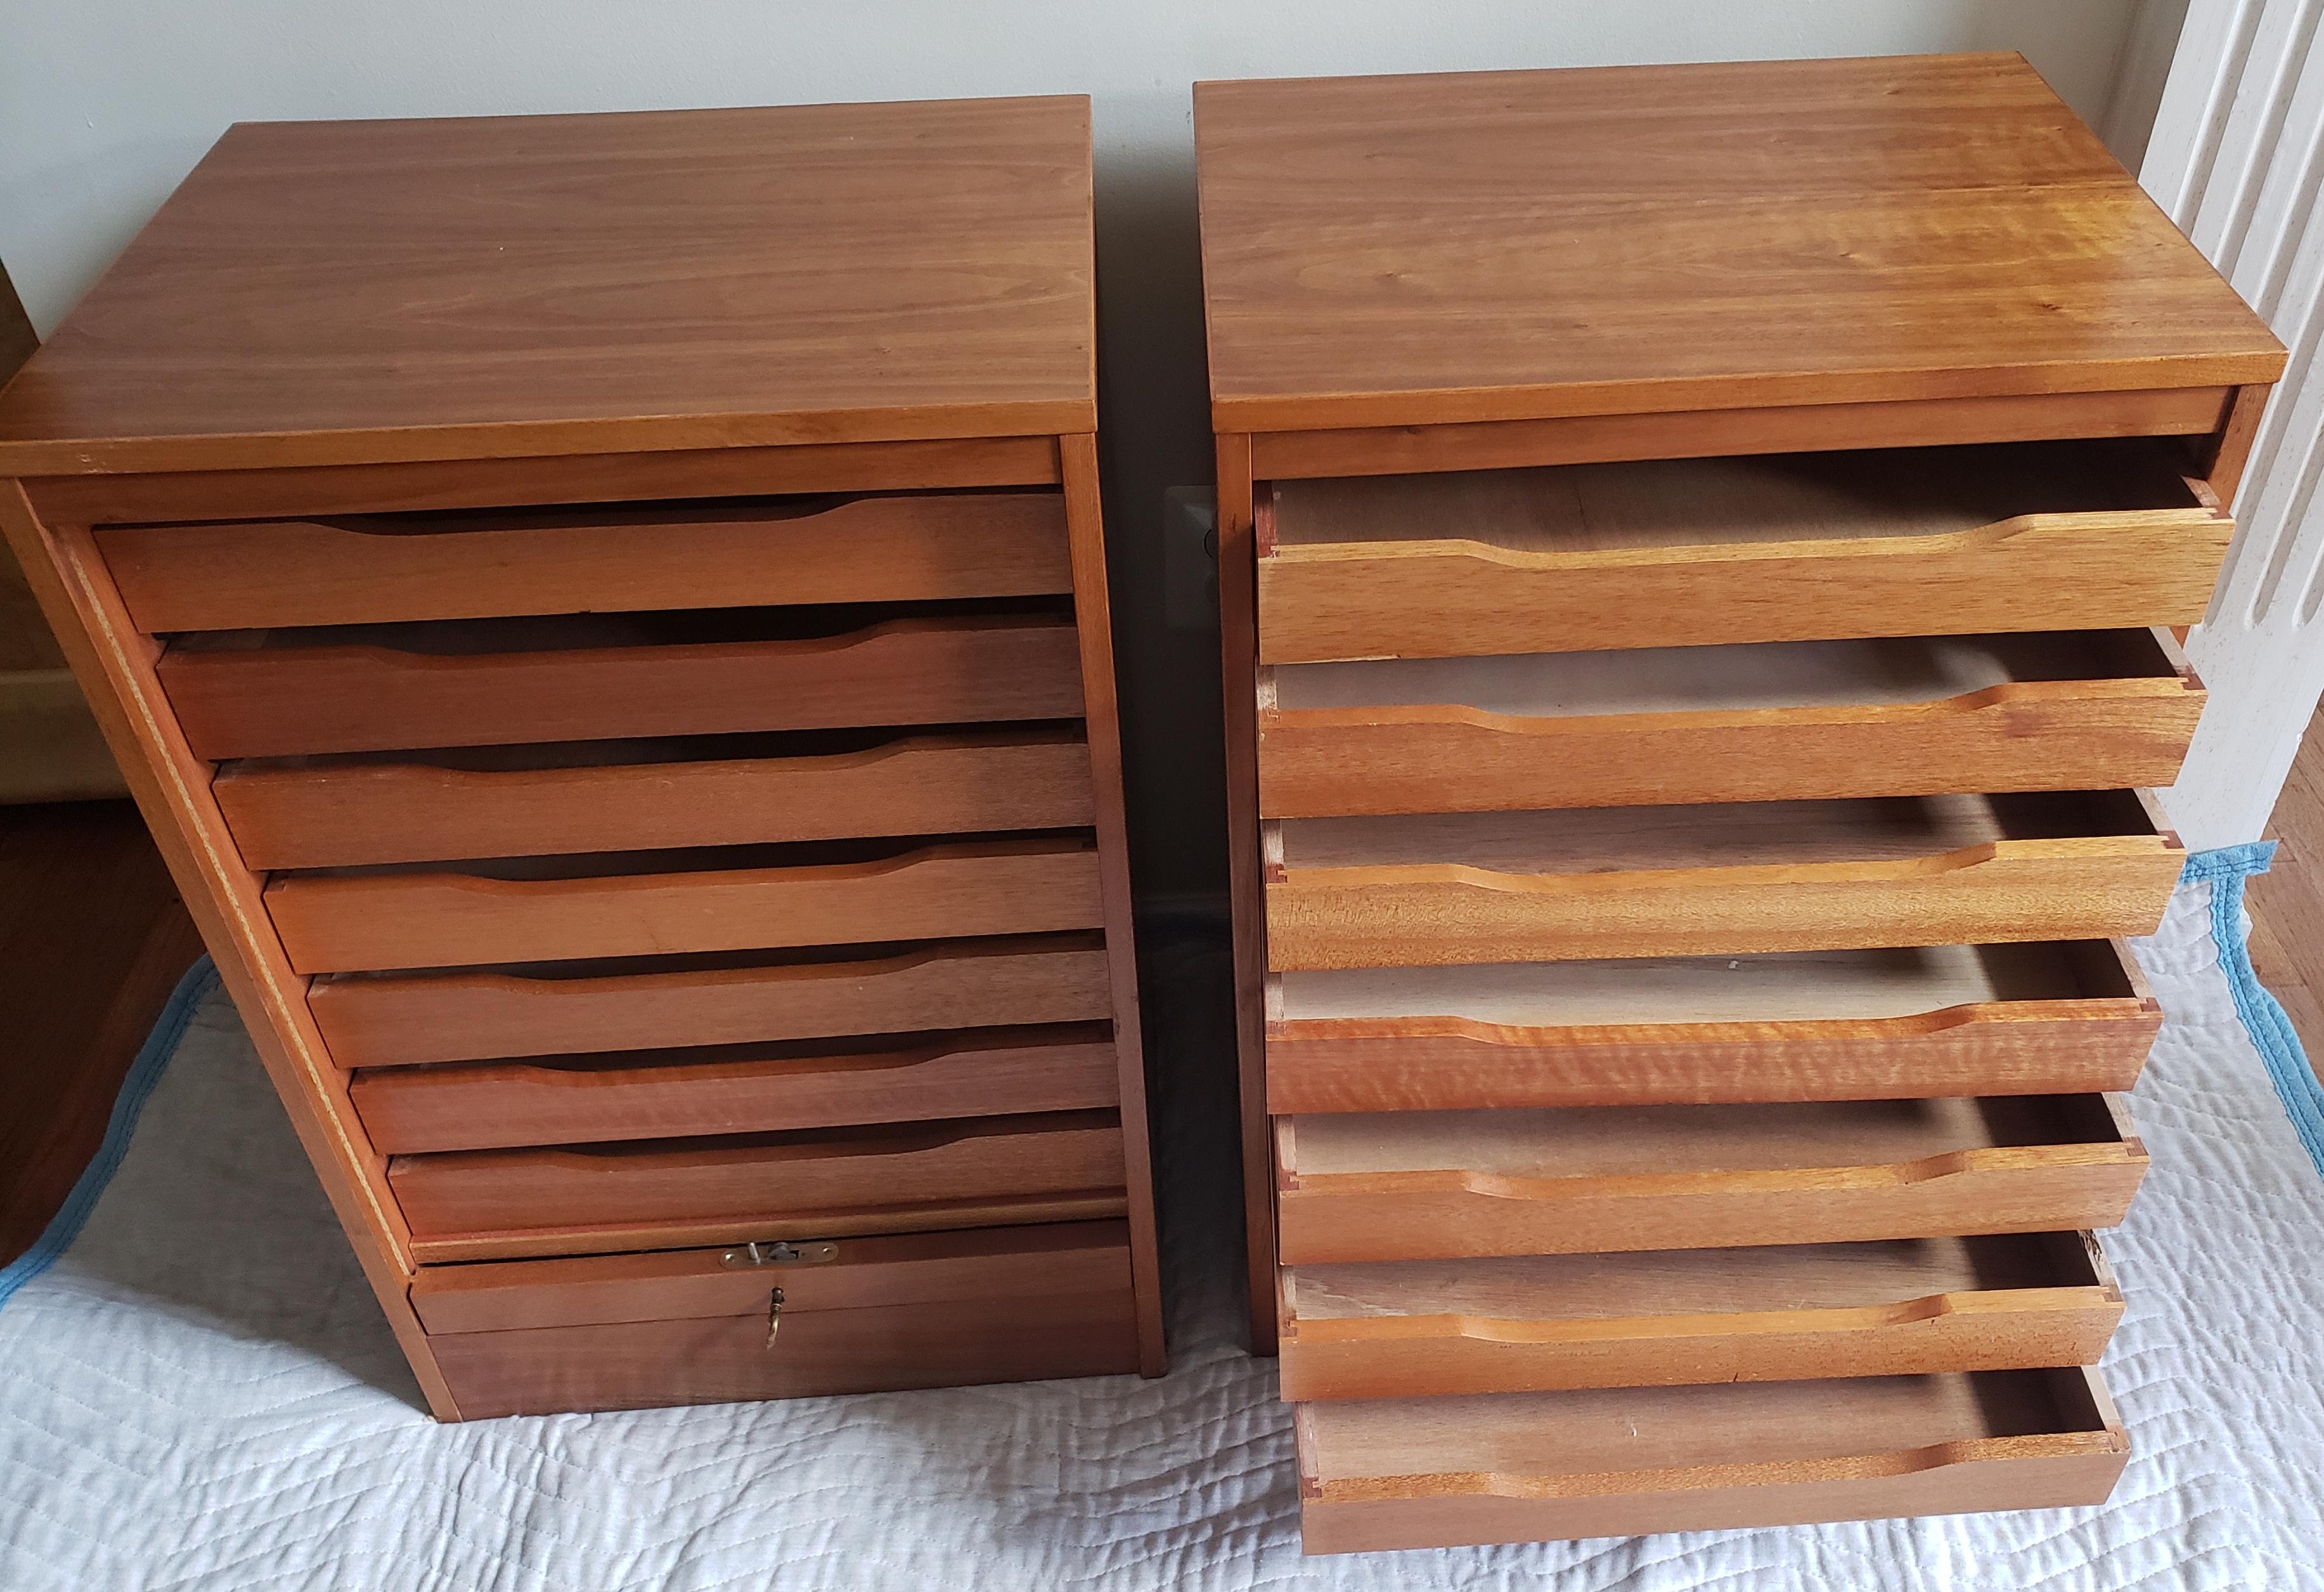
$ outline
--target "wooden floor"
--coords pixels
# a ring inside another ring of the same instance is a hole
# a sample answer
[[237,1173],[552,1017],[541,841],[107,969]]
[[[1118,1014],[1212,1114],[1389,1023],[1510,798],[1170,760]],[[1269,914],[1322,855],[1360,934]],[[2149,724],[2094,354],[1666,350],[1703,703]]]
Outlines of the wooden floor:
[[2284,1007],[2313,1066],[2324,1060],[2324,708],[2308,728],[2308,733],[2273,813],[2269,834],[2280,843],[2271,872],[2250,880],[2246,898],[2253,924],[2250,947],[2255,971]]
[[14,1259],[37,1239],[101,1142],[123,1077],[182,974],[202,951],[200,942],[141,819],[126,801],[0,808],[0,1264]]

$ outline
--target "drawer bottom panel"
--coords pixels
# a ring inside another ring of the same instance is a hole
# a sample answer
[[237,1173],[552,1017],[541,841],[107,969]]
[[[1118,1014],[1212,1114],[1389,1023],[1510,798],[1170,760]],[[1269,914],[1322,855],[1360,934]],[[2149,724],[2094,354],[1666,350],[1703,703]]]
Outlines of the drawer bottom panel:
[[2096,1371],[2075,1369],[1303,1404],[1297,1421],[1304,1546],[1309,1554],[1511,1542],[2100,1504],[2112,1493],[2130,1445]]

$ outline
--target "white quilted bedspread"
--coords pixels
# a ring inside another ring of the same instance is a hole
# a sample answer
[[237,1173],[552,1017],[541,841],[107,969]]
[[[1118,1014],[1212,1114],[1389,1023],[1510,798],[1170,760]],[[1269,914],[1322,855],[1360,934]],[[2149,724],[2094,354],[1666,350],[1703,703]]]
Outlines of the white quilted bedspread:
[[2107,1237],[2129,1309],[2105,1365],[2136,1451],[2113,1502],[2100,1509],[1315,1560],[1299,1556],[1291,1438],[1270,1370],[1235,1347],[1233,1180],[1218,1162],[1227,1106],[1198,1080],[1223,1077],[1209,1018],[1158,1010],[1175,1356],[1171,1375],[438,1427],[430,1422],[226,1003],[210,995],[148,1105],[123,1166],[72,1248],[0,1311],[0,1588],[911,1588],[1240,1587],[1666,1589],[2324,1587],[2324,1193],[2238,1022],[2208,933],[2208,884],[2186,886],[2144,958],[2171,1019],[2134,1102],[2153,1168],[2127,1226]]

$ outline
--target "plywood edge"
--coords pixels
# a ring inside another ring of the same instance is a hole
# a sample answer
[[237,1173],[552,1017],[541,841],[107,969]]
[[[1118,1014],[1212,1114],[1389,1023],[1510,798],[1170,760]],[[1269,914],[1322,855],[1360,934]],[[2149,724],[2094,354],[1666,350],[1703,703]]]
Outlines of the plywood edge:
[[663,452],[715,448],[891,442],[1037,436],[1093,431],[1097,420],[1094,394],[1085,398],[687,415],[588,417],[553,421],[513,421],[321,431],[138,437],[0,439],[0,474],[31,477],[333,467],[524,458],[604,452]]
[[1250,430],[1255,473],[1262,479],[1429,473],[1560,464],[2007,441],[2163,435],[2209,436],[2218,431],[2237,387],[2224,383],[2187,387],[1859,403],[1805,402],[1763,408],[1659,408],[1650,412],[1487,419],[1434,413],[1415,420],[1322,426],[1217,422],[1216,430]]
[[1949,404],[2013,403],[2036,412],[2043,404],[2183,394],[2190,400],[2190,434],[2216,430],[2235,386],[2277,382],[2286,366],[2287,351],[2261,328],[2264,342],[2208,352],[2116,360],[1733,374],[1333,393],[1240,392],[1212,387],[1211,413],[1213,432],[1254,434],[1420,428],[1533,421],[1569,421],[1895,406],[1939,411]]
[[742,495],[1057,486],[1062,478],[1056,436],[1045,434],[881,442],[811,442],[770,447],[715,446],[664,451],[233,469],[204,467],[134,474],[51,475],[26,478],[22,485],[42,517],[84,523],[225,519],[502,507],[511,504],[549,505]]

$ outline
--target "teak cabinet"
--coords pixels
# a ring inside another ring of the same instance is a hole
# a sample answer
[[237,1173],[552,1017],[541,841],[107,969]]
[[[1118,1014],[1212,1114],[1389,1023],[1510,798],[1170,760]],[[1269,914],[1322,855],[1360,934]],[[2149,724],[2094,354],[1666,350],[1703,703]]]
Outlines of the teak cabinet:
[[2096,1502],[2113,1487],[2129,1443],[2095,1369],[2124,1306],[2092,1229],[2121,1220],[2147,1162],[2124,1106],[2161,1016],[2121,939],[2154,930],[2182,855],[2148,788],[2172,782],[2203,702],[2172,630],[2200,620],[2234,528],[2227,514],[2282,348],[2021,58],[1986,56],[1198,85],[1195,121],[1214,430],[1251,1331],[1295,1403],[1305,1546],[1319,1553]]
[[0,512],[429,1401],[444,1419],[1145,1371],[1164,1360],[1096,458],[1088,102],[1055,98],[616,116],[235,126],[0,399]]

